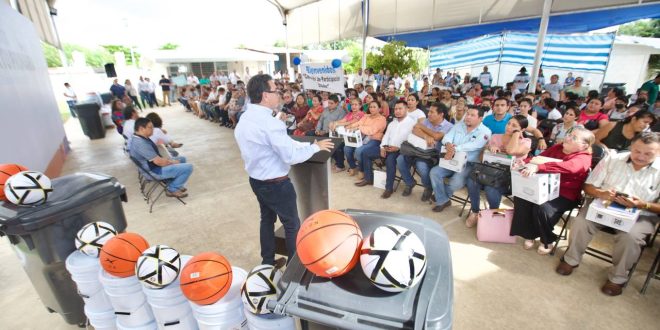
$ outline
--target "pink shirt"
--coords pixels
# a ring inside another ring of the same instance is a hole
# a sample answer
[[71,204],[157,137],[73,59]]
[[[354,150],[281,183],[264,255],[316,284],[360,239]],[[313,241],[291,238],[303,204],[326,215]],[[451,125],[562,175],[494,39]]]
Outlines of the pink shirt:
[[[506,152],[504,143],[502,137],[503,139],[504,134],[493,134],[488,142],[488,146],[495,147],[499,149],[503,152]],[[520,139],[519,143],[523,146],[527,147],[528,149],[531,148],[531,139],[527,138],[525,138],[521,136]],[[511,156],[522,157],[526,157],[526,154],[522,155],[513,155]]]
[[361,111],[356,112],[350,111],[344,118],[344,120],[349,121],[358,120],[362,119],[363,116],[364,118],[365,113]]

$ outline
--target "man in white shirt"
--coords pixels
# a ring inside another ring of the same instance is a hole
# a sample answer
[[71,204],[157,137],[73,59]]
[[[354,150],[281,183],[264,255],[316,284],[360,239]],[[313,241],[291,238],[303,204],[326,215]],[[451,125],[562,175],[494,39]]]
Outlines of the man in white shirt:
[[150,78],[145,78],[147,85],[147,91],[149,96],[150,104],[154,104],[157,108],[159,106],[157,100],[155,92],[156,90],[156,85],[154,82],[150,81]]
[[364,103],[364,98],[366,97],[368,93],[364,90],[363,84],[359,83],[357,84],[355,84],[355,89],[358,94],[358,96]]
[[421,110],[418,107],[419,102],[419,98],[417,94],[410,94],[407,99],[407,103],[408,111],[407,115],[416,123],[420,120],[418,119],[426,118],[426,114]]
[[514,77],[514,88],[520,92],[525,92],[530,79],[530,77],[527,73],[527,71],[525,67],[524,66],[519,70],[519,74]]
[[548,111],[547,119],[554,120],[562,119],[562,116],[560,111],[556,109],[556,106],[557,102],[552,98],[547,98],[543,100],[544,104],[544,108]]
[[[372,159],[380,157],[385,158],[386,170],[386,179],[385,190],[380,197],[386,199],[392,195],[393,191],[394,180],[396,175],[396,160],[398,156],[401,145],[407,138],[411,132],[416,122],[407,115],[407,105],[405,101],[400,100],[396,102],[394,109],[394,120],[389,124],[381,141],[380,150],[377,149],[373,150],[369,149],[363,151],[363,159]],[[373,183],[373,172],[369,163],[364,168],[364,180],[355,185],[362,186]]]
[[559,101],[560,99],[560,93],[563,88],[563,87],[558,81],[559,77],[557,74],[553,74],[550,79],[550,83],[546,84],[543,88],[545,91],[549,92],[551,96],[555,101]]
[[483,71],[479,76],[479,81],[482,85],[484,89],[489,89],[492,83],[492,76],[488,70],[488,69],[487,65],[483,67]]
[[400,90],[401,87],[403,83],[403,80],[400,76],[399,78],[399,74],[395,72],[393,80],[395,85],[395,88],[397,91]]
[[146,109],[146,103],[148,103],[151,108],[153,108],[153,104],[150,98],[149,93],[149,84],[141,75],[139,78],[138,88],[142,104],[142,108]]
[[361,68],[359,70],[358,68],[358,73],[354,76],[353,80],[353,84],[354,88],[357,84],[361,84],[364,85],[365,81],[365,77]]
[[229,75],[229,79],[232,84],[236,85],[238,80],[241,78],[237,75],[235,68]]
[[64,83],[65,88],[65,92],[63,94],[65,97],[72,117],[76,119],[77,116],[74,110],[74,107],[77,102],[77,96],[75,92],[71,87],[69,83]]
[[252,77],[249,72],[249,67],[245,67],[245,74],[243,78],[243,80],[247,83],[250,79]]
[[218,78],[219,81],[221,85],[228,85],[226,84],[230,81],[228,77],[226,72],[223,71]]

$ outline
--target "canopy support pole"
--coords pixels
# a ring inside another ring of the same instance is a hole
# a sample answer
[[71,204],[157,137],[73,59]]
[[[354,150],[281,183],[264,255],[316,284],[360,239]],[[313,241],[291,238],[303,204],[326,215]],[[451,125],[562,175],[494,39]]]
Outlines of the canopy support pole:
[[[291,81],[291,76],[292,78],[290,65],[291,63],[290,52],[288,40],[288,26],[286,16],[284,16],[284,20],[283,22],[285,29],[285,43],[286,51],[285,55],[286,59],[286,64],[284,65],[285,71],[289,77],[289,81]],[[281,75],[283,76],[283,72]]]
[[363,26],[362,45],[362,60],[361,65],[362,71],[364,71],[366,67],[366,39],[368,34],[369,16],[369,0],[363,0],[363,20],[364,28]]
[[538,73],[541,66],[542,56],[544,44],[545,39],[548,27],[550,13],[551,11],[553,0],[544,0],[542,16],[541,18],[538,36],[534,61],[533,67],[531,75],[531,79],[528,86],[528,92],[534,94],[536,90],[536,85],[538,78]]

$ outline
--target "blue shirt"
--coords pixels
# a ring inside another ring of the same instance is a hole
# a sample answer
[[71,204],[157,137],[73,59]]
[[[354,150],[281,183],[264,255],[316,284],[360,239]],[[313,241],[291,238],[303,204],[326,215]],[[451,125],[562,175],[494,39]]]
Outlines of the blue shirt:
[[433,125],[427,117],[423,122],[423,125],[437,133],[439,132],[448,133],[450,129],[454,126],[451,122],[448,121],[443,119],[441,123],[436,126]]
[[494,114],[486,116],[483,120],[483,124],[491,130],[492,134],[504,134],[506,126],[509,120],[513,116],[507,112],[502,120],[496,120]]
[[126,90],[123,86],[113,84],[110,88],[110,90],[114,96],[115,96],[121,99],[122,98],[124,97]]
[[287,135],[286,126],[284,122],[272,116],[273,110],[257,104],[249,103],[234,132],[235,137],[245,164],[245,169],[251,178],[259,180],[269,180],[287,175],[292,165],[304,162],[321,149],[317,145],[297,142]]
[[482,123],[470,132],[468,133],[466,123],[462,121],[455,124],[451,130],[445,135],[442,141],[442,145],[449,143],[456,145],[456,151],[467,153],[467,161],[472,162],[479,162],[479,158],[481,151],[488,141],[491,135],[491,130]]
[[148,169],[152,172],[156,174],[161,174],[161,167],[152,162],[157,157],[159,157],[158,150],[157,146],[150,139],[137,135],[133,135],[128,144],[129,150],[129,154],[134,158],[141,164],[143,169]]

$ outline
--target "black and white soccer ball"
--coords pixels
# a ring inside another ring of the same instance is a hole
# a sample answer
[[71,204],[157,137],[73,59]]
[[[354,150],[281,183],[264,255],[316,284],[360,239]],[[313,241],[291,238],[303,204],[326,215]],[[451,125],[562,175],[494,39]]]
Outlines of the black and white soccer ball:
[[100,221],[96,222],[88,223],[79,230],[76,235],[75,242],[76,249],[89,256],[94,257],[98,257],[103,246],[108,240],[114,237],[117,233],[114,227],[110,224],[105,222]]
[[272,265],[259,265],[252,269],[247,276],[245,282],[241,288],[241,295],[245,308],[255,314],[266,314],[271,312],[265,307],[270,299],[277,299],[277,289],[276,285],[282,276],[281,270],[277,269]]
[[174,249],[165,245],[155,245],[144,251],[137,261],[136,266],[136,274],[139,280],[147,287],[154,289],[160,289],[176,281],[181,269],[181,259],[179,253]]
[[397,225],[384,225],[377,228],[368,236],[364,238],[361,248],[360,262],[363,272],[376,287],[389,292],[400,292],[415,286],[425,274],[426,268],[426,253],[424,245],[417,235],[408,229]]
[[48,194],[52,192],[51,180],[45,174],[35,171],[23,171],[11,176],[5,183],[4,190],[7,200],[14,204],[24,206],[30,206],[37,205],[47,202]]

